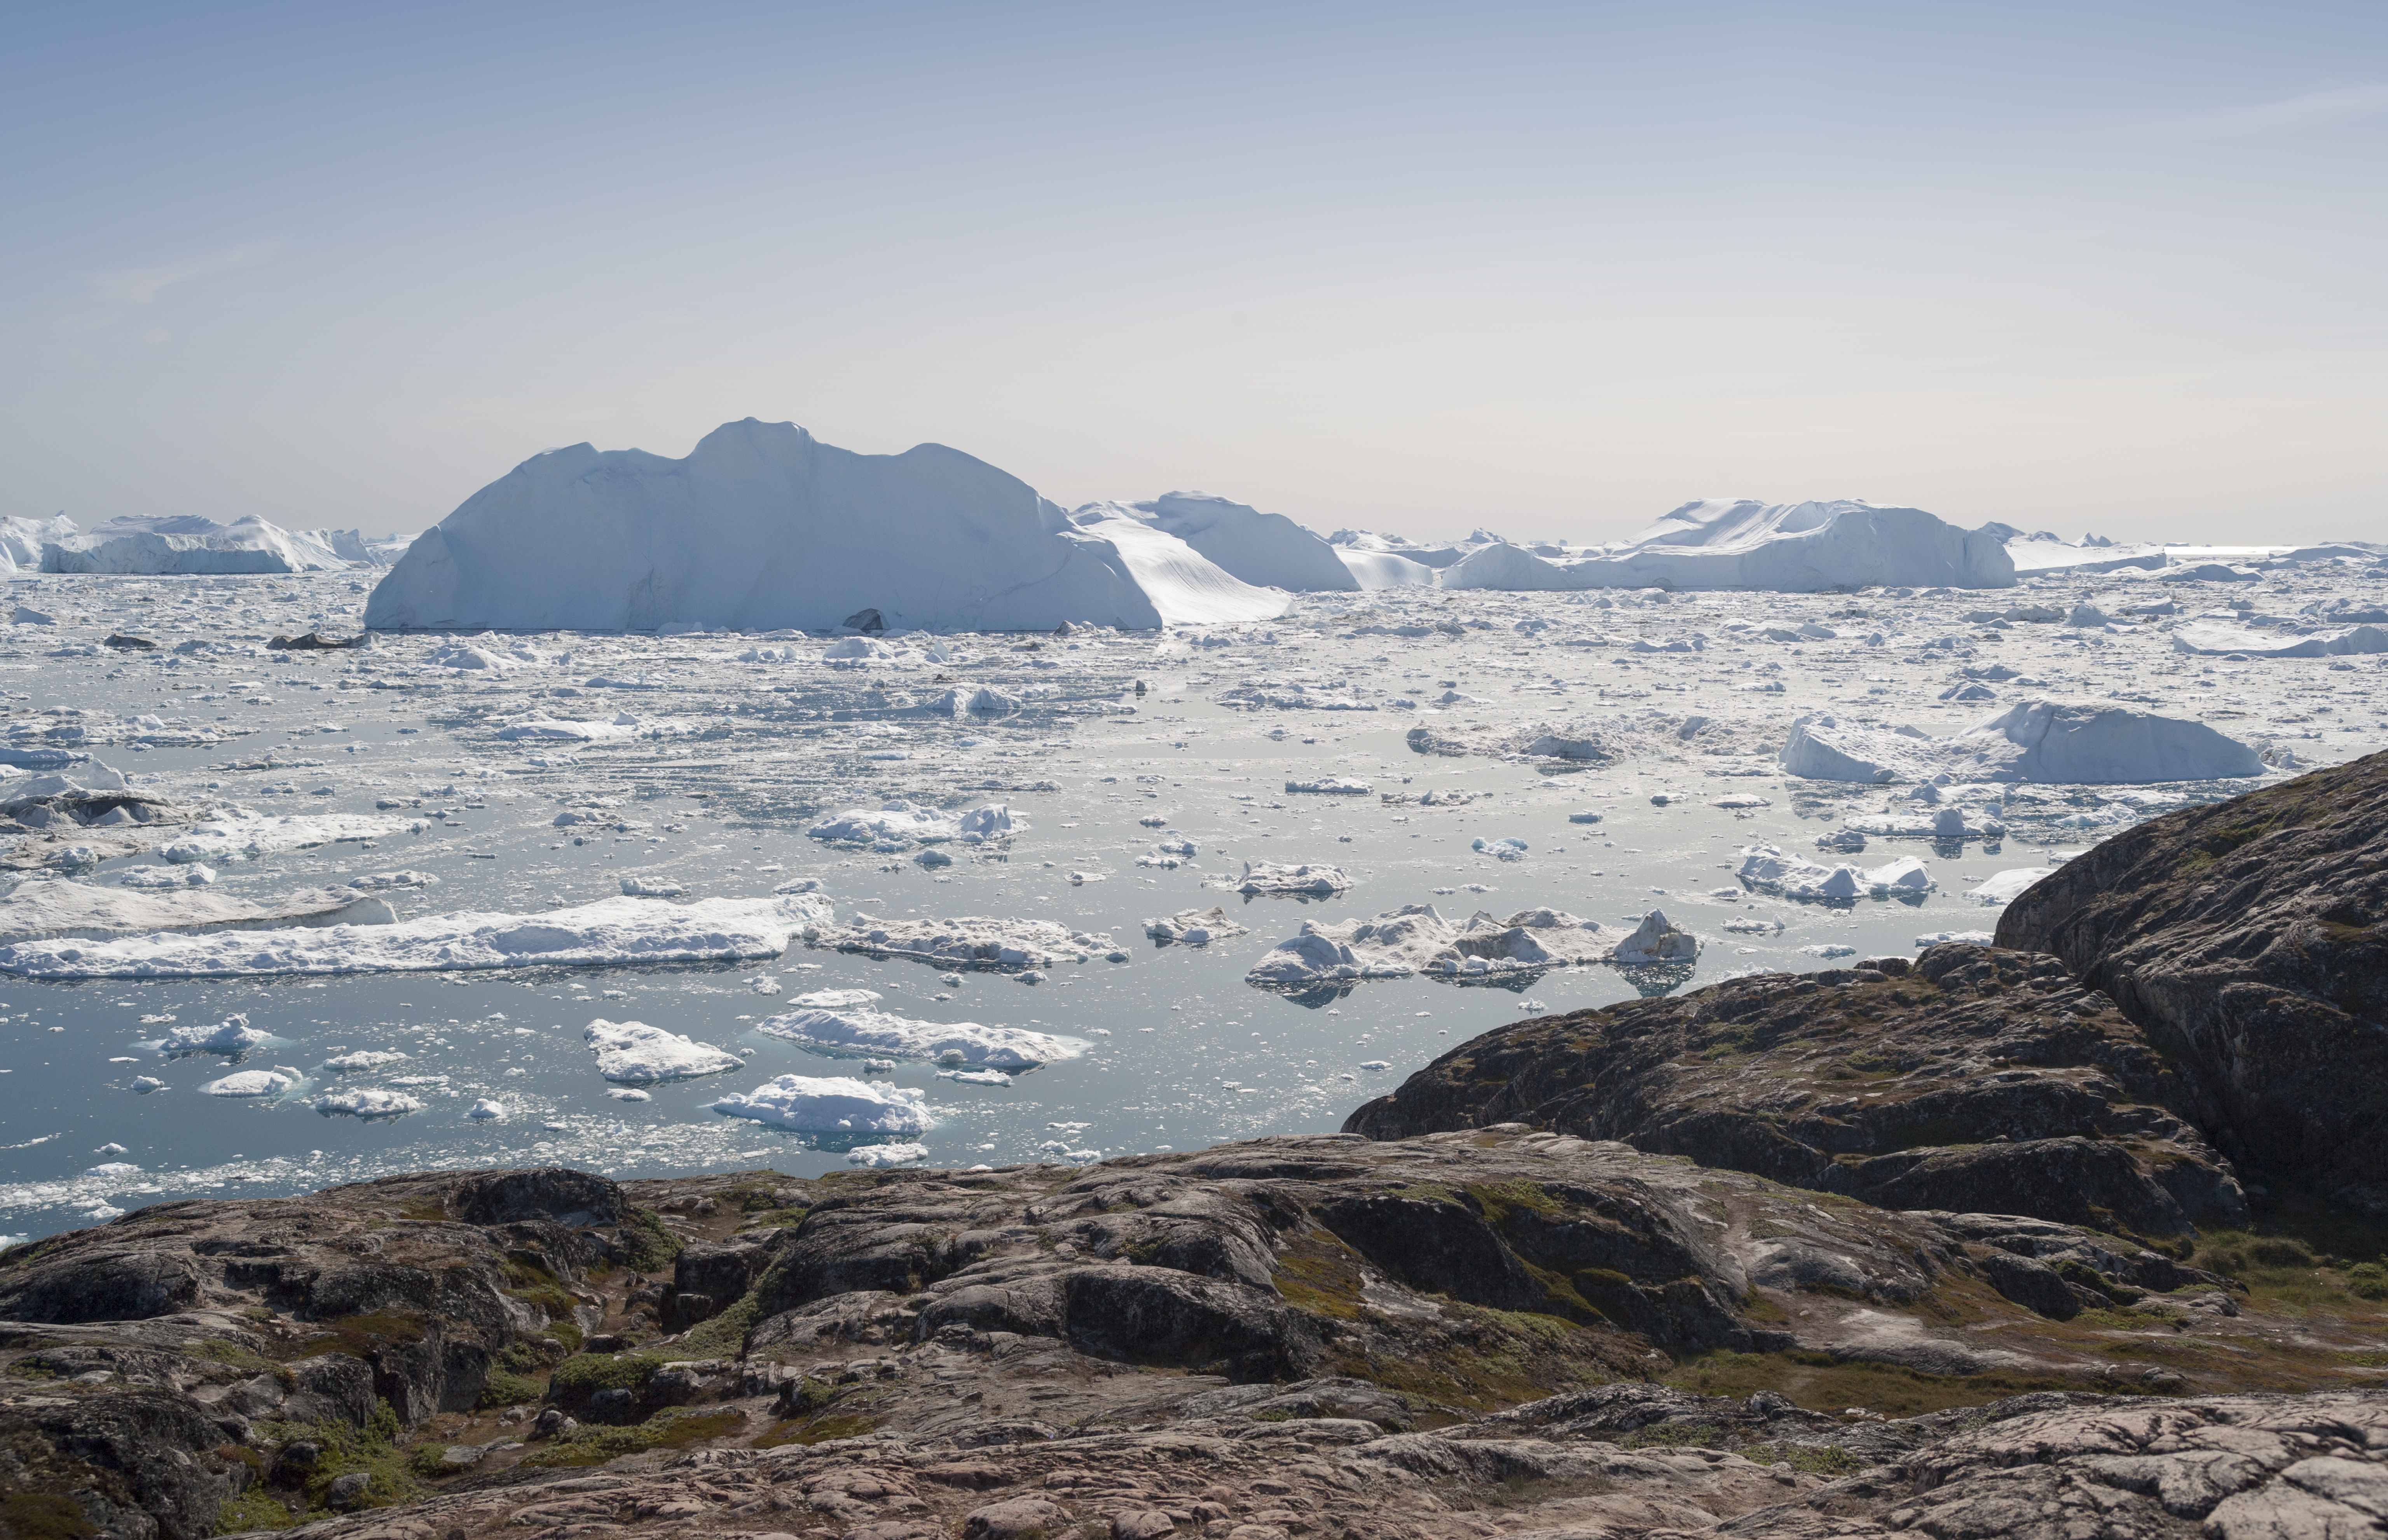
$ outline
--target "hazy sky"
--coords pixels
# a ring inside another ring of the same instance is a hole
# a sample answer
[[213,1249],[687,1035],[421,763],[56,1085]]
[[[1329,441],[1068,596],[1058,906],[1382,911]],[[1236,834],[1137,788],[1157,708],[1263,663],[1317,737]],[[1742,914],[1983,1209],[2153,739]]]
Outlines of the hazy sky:
[[1063,504],[1199,486],[1331,528],[1609,540],[1691,497],[1870,498],[1950,516],[2156,539],[2388,537],[2388,5],[2365,4],[1314,5],[44,6],[9,4],[0,99],[0,514],[180,513],[413,532],[540,448],[580,441],[680,455],[724,419],[795,420],[830,443],[877,453],[937,440],[1004,466]]

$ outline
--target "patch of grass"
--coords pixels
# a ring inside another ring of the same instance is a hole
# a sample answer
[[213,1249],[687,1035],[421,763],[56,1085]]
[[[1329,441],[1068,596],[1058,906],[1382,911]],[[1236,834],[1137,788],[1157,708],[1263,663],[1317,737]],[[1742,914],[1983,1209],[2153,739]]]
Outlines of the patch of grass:
[[1862,1468],[1865,1463],[1861,1458],[1835,1445],[1818,1446],[1760,1444],[1737,1451],[1752,1462],[1770,1466],[1782,1465],[1798,1472],[1829,1476],[1844,1475]]
[[520,1461],[523,1465],[538,1467],[573,1467],[600,1465],[621,1456],[662,1448],[682,1448],[730,1434],[744,1423],[744,1415],[735,1410],[702,1413],[686,1408],[669,1408],[645,1422],[630,1427],[593,1427],[585,1425],[561,1435]]
[[362,1507],[389,1507],[413,1501],[421,1495],[397,1445],[402,1425],[387,1398],[378,1400],[365,1428],[357,1430],[341,1421],[304,1423],[262,1420],[257,1424],[278,1445],[303,1440],[317,1443],[322,1452],[303,1481],[301,1490],[310,1517],[328,1515],[327,1492],[334,1479],[357,1471],[370,1477]]
[[316,1323],[319,1332],[282,1347],[289,1358],[309,1357],[337,1351],[369,1361],[374,1349],[387,1343],[411,1344],[421,1340],[426,1332],[422,1319],[409,1315],[390,1313],[347,1317]]
[[279,1366],[272,1359],[226,1339],[210,1338],[186,1346],[184,1351],[190,1357],[227,1365],[254,1374],[278,1370]]
[[538,1381],[501,1369],[492,1369],[476,1405],[483,1408],[500,1407],[540,1401],[544,1394],[544,1387]]
[[1566,1205],[1560,1199],[1537,1183],[1521,1179],[1503,1183],[1470,1185],[1466,1192],[1474,1198],[1487,1221],[1497,1227],[1505,1227],[1516,1213],[1522,1209],[1553,1218],[1565,1214]]
[[0,1499],[0,1516],[16,1540],[67,1540],[95,1535],[97,1532],[85,1517],[80,1506],[67,1496],[44,1493],[13,1493]]
[[672,1262],[683,1248],[683,1243],[654,1211],[641,1207],[629,1208],[617,1232],[619,1238],[617,1261],[637,1273],[656,1272]]
[[1339,1319],[1360,1319],[1364,1310],[1362,1266],[1358,1255],[1330,1231],[1316,1229],[1292,1243],[1279,1256],[1274,1281],[1282,1297],[1297,1309]]
[[251,1487],[226,1502],[219,1510],[215,1533],[221,1536],[261,1530],[280,1530],[296,1526],[301,1520],[281,1502],[260,1488]]
[[747,1220],[741,1226],[742,1230],[794,1227],[801,1224],[810,1212],[808,1205],[770,1208]]
[[1778,1354],[1752,1354],[1720,1349],[1687,1358],[1662,1382],[1696,1394],[1744,1399],[1760,1390],[1772,1390],[1809,1409],[1834,1412],[1854,1406],[1899,1418],[1977,1404],[2034,1391],[2085,1389],[2079,1379],[2001,1372],[1941,1377],[1891,1365],[1840,1362],[1824,1354],[1794,1350]]
[[753,1441],[753,1448],[766,1448],[790,1445],[809,1445],[838,1439],[859,1436],[874,1431],[879,1426],[875,1420],[855,1414],[815,1418],[802,1422],[793,1419],[779,1423],[763,1436]]
[[1625,1435],[1617,1441],[1620,1447],[1632,1448],[1656,1447],[1666,1448],[1701,1447],[1721,1448],[1726,1446],[1721,1430],[1714,1424],[1662,1422],[1648,1425]]
[[667,1362],[661,1354],[635,1352],[612,1355],[584,1354],[568,1358],[557,1366],[550,1380],[550,1394],[555,1400],[583,1404],[599,1391],[612,1389],[640,1390]]
[[734,1357],[743,1346],[747,1333],[761,1316],[763,1300],[774,1291],[784,1264],[774,1262],[743,1296],[725,1309],[693,1328],[668,1350],[668,1357],[683,1360]]
[[1391,1195],[1411,1200],[1435,1202],[1462,1205],[1458,1193],[1450,1187],[1430,1183],[1413,1183],[1393,1189]]

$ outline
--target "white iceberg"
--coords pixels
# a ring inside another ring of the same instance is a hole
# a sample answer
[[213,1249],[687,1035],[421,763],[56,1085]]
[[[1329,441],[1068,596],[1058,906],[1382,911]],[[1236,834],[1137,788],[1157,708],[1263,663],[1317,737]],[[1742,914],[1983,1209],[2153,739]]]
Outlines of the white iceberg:
[[177,840],[163,847],[159,852],[168,862],[224,864],[329,843],[363,841],[383,838],[406,830],[407,823],[388,818],[335,814],[276,816],[259,815],[245,809],[234,809],[189,827]]
[[1752,888],[1800,901],[1848,901],[1862,897],[1885,898],[1920,896],[1937,887],[1925,862],[1907,856],[1871,869],[1845,864],[1827,867],[1769,845],[1745,847],[1736,875]]
[[326,1059],[322,1067],[338,1073],[350,1073],[375,1070],[408,1059],[409,1055],[402,1051],[358,1050]]
[[2111,701],[2037,699],[2018,702],[1947,738],[1846,723],[1825,713],[1797,718],[1779,755],[1785,773],[1810,778],[1880,784],[1887,781],[2025,782],[2076,784],[2138,783],[2254,776],[2265,773],[2258,752],[2199,721],[2160,715]]
[[274,1035],[251,1026],[246,1014],[235,1014],[214,1025],[193,1024],[177,1026],[146,1046],[164,1054],[209,1053],[242,1055],[268,1043],[279,1041]]
[[720,1048],[636,1021],[612,1022],[599,1017],[585,1027],[582,1037],[595,1054],[599,1074],[608,1081],[642,1087],[667,1080],[695,1078],[743,1067],[743,1059]]
[[1633,932],[1624,933],[1549,907],[1518,912],[1504,919],[1479,914],[1463,925],[1454,925],[1430,905],[1411,905],[1366,919],[1326,924],[1311,922],[1256,963],[1245,977],[1250,983],[1278,986],[1424,975],[1465,978],[1596,964],[1641,965],[1691,961],[1699,953],[1697,939],[1673,926],[1660,912],[1651,911]]
[[832,1054],[884,1057],[1019,1071],[1081,1055],[1087,1047],[1083,1041],[1028,1029],[967,1022],[939,1023],[918,1020],[862,1006],[810,1007],[766,1018],[755,1029],[766,1035]]
[[1214,905],[1207,911],[1189,909],[1164,919],[1147,919],[1144,933],[1150,938],[1165,942],[1200,946],[1250,933],[1249,928],[1228,917],[1223,908]]
[[2342,628],[2304,631],[2270,628],[2261,630],[2225,624],[2188,623],[2174,629],[2169,639],[2175,650],[2188,654],[2214,656],[2234,654],[2268,659],[2314,658],[2388,653],[2388,631],[2376,625],[2364,624]]
[[331,1092],[316,1098],[312,1104],[313,1110],[326,1117],[343,1115],[371,1119],[401,1116],[422,1110],[423,1103],[413,1095],[381,1089],[359,1088]]
[[848,1152],[846,1157],[848,1164],[871,1168],[888,1168],[923,1161],[930,1154],[926,1145],[913,1142],[893,1142],[857,1147]]
[[1508,544],[1483,545],[1441,574],[1442,587],[1522,590],[1659,587],[1681,589],[1739,588],[1798,593],[1888,584],[1986,588],[2013,587],[2015,568],[2005,546],[1992,534],[1960,529],[1924,511],[1844,500],[1771,505],[1742,499],[1687,502],[1628,540],[1581,555],[1545,556]]
[[820,929],[812,944],[838,951],[902,957],[953,967],[1020,969],[1049,967],[1062,961],[1082,962],[1096,954],[1124,960],[1108,936],[1076,930],[1052,922],[974,916],[937,918],[907,916],[859,920],[840,928]]
[[1092,504],[1071,515],[1083,525],[1096,513],[1132,518],[1180,540],[1219,568],[1247,584],[1292,591],[1349,591],[1363,586],[1327,541],[1283,515],[1264,513],[1231,499],[1198,491],[1177,491],[1149,501],[1127,504]]
[[953,448],[925,444],[896,456],[864,456],[821,444],[798,426],[745,420],[718,427],[683,460],[581,444],[540,454],[480,491],[413,542],[371,595],[364,616],[368,628],[651,631],[670,627],[832,628],[863,609],[877,609],[890,628],[1049,631],[1063,621],[1086,620],[1135,628],[1265,617],[1284,612],[1288,598],[1238,582],[1175,538],[1131,521],[1101,521],[1086,531],[1018,479]]
[[198,1089],[205,1094],[231,1098],[264,1097],[279,1095],[298,1086],[303,1078],[296,1071],[282,1067],[272,1069],[255,1069],[236,1071],[203,1085]]
[[2011,903],[2026,890],[2050,874],[2046,866],[2001,870],[1965,893],[1965,897],[1987,905],[2002,906]]
[[284,896],[269,906],[199,886],[102,889],[77,881],[25,883],[0,901],[0,942],[55,938],[96,939],[165,931],[254,930],[394,923],[397,915],[387,901],[344,888],[311,890]]
[[1024,819],[1015,819],[1007,804],[991,804],[961,814],[952,814],[922,804],[899,800],[888,802],[877,810],[849,809],[807,827],[807,837],[832,843],[903,845],[948,841],[977,843],[1000,839],[1028,828]]
[[1285,792],[1332,795],[1367,795],[1374,789],[1370,783],[1352,777],[1326,776],[1313,779],[1289,779],[1285,782]]
[[918,1134],[934,1128],[934,1118],[924,1104],[924,1092],[917,1089],[873,1083],[849,1078],[811,1078],[786,1073],[747,1092],[734,1092],[713,1103],[712,1109],[726,1116],[746,1118],[794,1131],[819,1134]]
[[1343,869],[1325,865],[1246,862],[1235,890],[1251,895],[1290,895],[1326,897],[1347,890],[1353,885]]
[[43,572],[133,574],[248,574],[342,570],[374,563],[357,531],[291,531],[252,515],[227,525],[197,514],[153,517],[122,517],[96,526],[86,535],[61,531],[44,541],[39,563]]
[[98,941],[44,940],[0,946],[0,973],[42,979],[267,976],[707,962],[778,956],[794,940],[815,932],[831,918],[828,902],[812,894],[776,899],[700,901],[683,905],[623,897],[536,915],[462,912],[375,926],[288,930],[153,934]]

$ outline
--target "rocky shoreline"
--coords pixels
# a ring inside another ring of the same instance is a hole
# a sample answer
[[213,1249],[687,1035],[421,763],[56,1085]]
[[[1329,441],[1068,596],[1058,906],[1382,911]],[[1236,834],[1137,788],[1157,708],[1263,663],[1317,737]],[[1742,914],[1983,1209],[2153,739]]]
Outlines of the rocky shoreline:
[[1098,1164],[618,1182],[569,1169],[427,1173],[278,1200],[169,1202],[0,1254],[0,1523],[25,1539],[184,1540],[258,1530],[377,1540],[669,1534],[905,1539],[1594,1536],[2388,1535],[2388,1274],[2382,1271],[2383,913],[2388,913],[2388,755],[2143,825],[2055,872],[2010,908],[1994,947],[1959,946],[1519,1023],[1459,1046],[1328,1136],[1276,1138]]

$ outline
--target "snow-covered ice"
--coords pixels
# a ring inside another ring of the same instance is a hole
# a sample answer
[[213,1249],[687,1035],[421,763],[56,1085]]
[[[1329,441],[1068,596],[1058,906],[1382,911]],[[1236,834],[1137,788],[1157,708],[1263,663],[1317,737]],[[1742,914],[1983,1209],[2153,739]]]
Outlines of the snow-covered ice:
[[595,1055],[599,1074],[607,1081],[632,1086],[647,1086],[665,1081],[695,1078],[743,1067],[744,1060],[728,1051],[637,1021],[614,1022],[600,1018],[591,1020],[581,1034]]
[[862,1006],[807,1007],[764,1019],[755,1029],[765,1035],[826,1053],[1020,1070],[1077,1056],[1086,1050],[1083,1041],[1023,1029],[967,1022],[942,1023],[915,1019]]
[[915,1088],[879,1084],[843,1077],[820,1078],[783,1074],[747,1092],[733,1092],[711,1104],[714,1111],[726,1116],[749,1119],[794,1131],[817,1134],[920,1134],[935,1126],[922,1091]]

